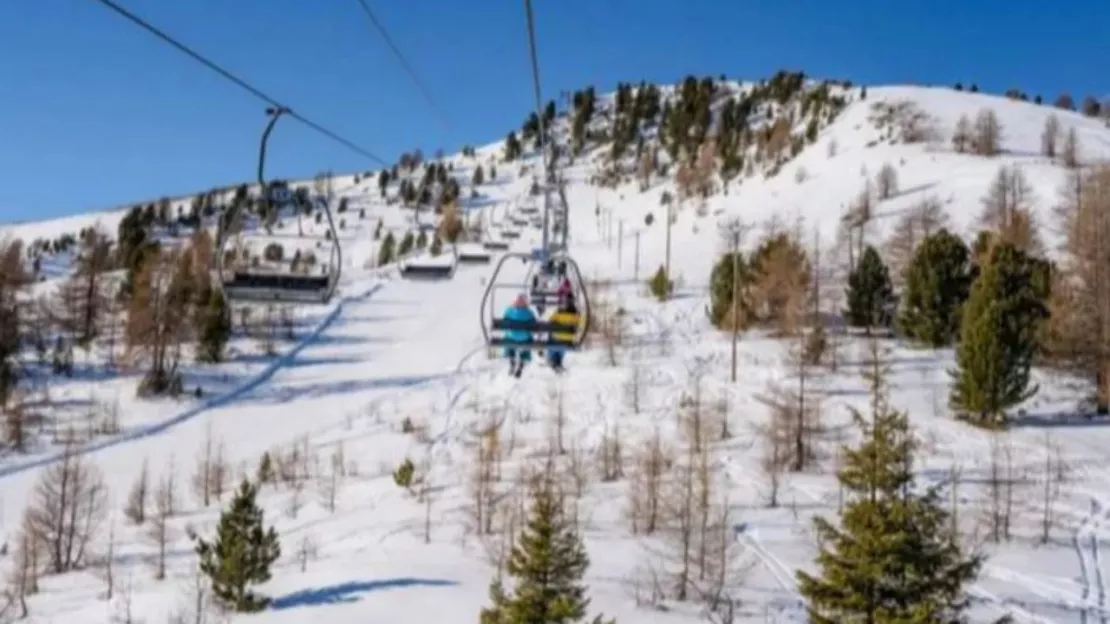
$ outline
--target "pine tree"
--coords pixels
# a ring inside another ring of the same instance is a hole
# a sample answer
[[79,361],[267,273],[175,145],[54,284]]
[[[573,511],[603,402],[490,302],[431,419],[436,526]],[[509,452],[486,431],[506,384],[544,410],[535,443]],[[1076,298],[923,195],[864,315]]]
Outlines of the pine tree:
[[432,241],[429,247],[429,254],[434,257],[439,256],[442,252],[443,243],[439,236],[435,235],[432,239]]
[[868,245],[856,267],[849,275],[849,286],[846,293],[848,306],[846,314],[849,325],[856,327],[864,327],[869,336],[872,327],[888,327],[890,320],[887,308],[892,299],[892,285],[888,270],[876,249]]
[[264,583],[270,579],[270,566],[280,557],[280,545],[274,528],[264,529],[263,513],[256,503],[257,488],[244,478],[228,509],[221,513],[215,542],[210,543],[198,538],[196,551],[200,558],[200,571],[211,579],[213,595],[226,607],[236,612],[256,612],[269,606],[270,598],[249,591],[249,586]]
[[898,622],[908,624],[929,624],[939,622],[958,622],[968,603],[964,588],[976,578],[983,558],[963,553],[936,487],[919,494],[915,489],[914,457],[917,446],[906,414],[893,410],[887,402],[885,375],[878,353],[874,353],[870,423],[858,411],[852,414],[864,437],[858,448],[845,449],[843,466],[836,477],[850,498],[845,504],[838,528],[822,516],[813,519],[820,546],[816,576],[800,570],[797,574],[799,591],[806,600],[810,621],[819,624]]
[[1004,410],[1031,397],[1038,388],[1030,386],[1030,371],[1037,346],[1037,338],[1040,322],[1047,317],[1047,304],[1049,276],[1047,263],[1031,257],[1009,244],[996,245],[973,285],[962,315],[960,341],[956,354],[957,370],[950,372],[954,380],[949,401],[953,408],[983,424],[1003,424]]
[[922,241],[916,249],[907,269],[901,310],[898,321],[901,331],[911,338],[934,348],[946,346],[952,342],[958,332],[960,307],[966,299],[970,282],[970,256],[968,248],[957,236],[942,228]]
[[223,360],[224,350],[231,334],[230,312],[222,292],[217,289],[210,290],[208,302],[202,312],[203,324],[200,330],[198,350],[198,359],[204,362],[217,363]]
[[412,232],[408,231],[404,236],[397,250],[397,257],[403,257],[412,251],[415,243],[415,238]]
[[484,171],[481,165],[478,165],[475,169],[472,178],[472,186],[476,187],[484,184]]
[[665,267],[661,265],[653,275],[648,284],[649,290],[654,297],[661,301],[665,301],[673,291],[673,284],[666,272]]
[[394,259],[396,248],[396,243],[392,232],[388,232],[383,240],[379,249],[378,260],[378,266],[384,266],[390,264]]
[[[481,611],[480,624],[565,624],[584,621],[589,603],[585,587],[581,582],[589,563],[584,546],[565,513],[564,500],[550,479],[540,477],[532,485],[530,516],[511,552],[507,567],[508,574],[515,579],[514,592],[507,594],[499,580],[491,584],[490,591],[492,606]],[[593,624],[607,624],[598,615]]]

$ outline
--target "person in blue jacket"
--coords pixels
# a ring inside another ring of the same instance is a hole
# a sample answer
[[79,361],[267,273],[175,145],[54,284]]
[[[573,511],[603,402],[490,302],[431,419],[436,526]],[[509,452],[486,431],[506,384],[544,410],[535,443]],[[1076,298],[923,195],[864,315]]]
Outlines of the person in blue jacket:
[[[504,313],[503,320],[508,321],[532,323],[537,322],[537,317],[530,307],[526,294],[520,294],[509,308]],[[531,360],[531,350],[526,348],[517,348],[510,345],[504,348],[504,355],[510,362],[510,373],[517,378],[521,376],[524,365]],[[526,344],[533,340],[533,333],[526,330],[510,330],[505,333],[506,342]]]

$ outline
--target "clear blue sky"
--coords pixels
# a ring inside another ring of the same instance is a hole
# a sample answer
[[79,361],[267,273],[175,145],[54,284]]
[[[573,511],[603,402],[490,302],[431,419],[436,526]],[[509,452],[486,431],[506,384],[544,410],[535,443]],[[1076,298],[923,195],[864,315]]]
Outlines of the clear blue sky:
[[[1065,89],[1077,96],[1110,94],[1103,70],[1110,48],[1110,2],[1090,0],[1046,3],[1018,0],[535,0],[542,76],[546,95],[593,84],[608,91],[619,80],[674,81],[688,73],[760,79],[780,68],[802,69],[814,77],[848,78],[858,83],[977,83],[985,90],[1000,91],[1012,86],[1049,97]],[[0,10],[0,222],[43,218],[198,190],[252,177],[258,133],[264,123],[263,104],[92,0],[6,0]],[[520,0],[371,0],[372,6],[446,112],[450,125],[442,123],[369,25],[355,0],[120,0],[127,7],[327,127],[391,161],[406,149],[455,151],[463,145],[490,142],[518,125],[532,106],[523,9]],[[274,176],[307,177],[325,168],[341,171],[376,168],[375,164],[287,120],[277,128],[272,145]]]

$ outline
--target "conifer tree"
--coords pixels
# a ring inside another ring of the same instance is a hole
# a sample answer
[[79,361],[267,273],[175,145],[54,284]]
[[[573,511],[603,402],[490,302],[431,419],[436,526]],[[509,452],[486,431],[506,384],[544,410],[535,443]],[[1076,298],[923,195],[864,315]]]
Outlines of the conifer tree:
[[396,242],[392,232],[388,232],[383,240],[379,249],[378,262],[378,266],[384,266],[393,262],[396,249]]
[[938,348],[950,344],[958,332],[960,307],[967,297],[971,274],[969,249],[960,238],[943,228],[921,241],[907,267],[902,303],[898,322],[901,330],[909,337],[931,347]]
[[810,621],[819,624],[836,624],[892,622],[915,624],[958,622],[969,604],[964,588],[975,579],[982,564],[981,556],[964,554],[951,527],[951,520],[935,487],[920,493],[915,490],[914,459],[916,443],[906,414],[892,409],[887,400],[886,373],[873,344],[871,420],[854,411],[853,416],[864,437],[858,447],[844,450],[844,461],[837,477],[849,498],[842,510],[839,527],[820,516],[813,520],[821,547],[816,561],[818,573],[797,572],[799,590],[806,602]]
[[[481,610],[480,624],[567,624],[584,621],[589,603],[585,587],[581,582],[589,563],[584,546],[565,513],[564,500],[549,477],[539,477],[532,485],[529,519],[512,550],[507,566],[507,572],[515,581],[514,592],[507,593],[499,580],[491,584],[491,607]],[[615,624],[596,616],[592,624]]]
[[1003,424],[1004,410],[1029,398],[1037,391],[1036,386],[1030,386],[1030,371],[1037,346],[1037,336],[1041,321],[1047,317],[1049,271],[1047,263],[1029,256],[1010,244],[1005,243],[995,246],[971,288],[971,293],[963,311],[959,344],[956,354],[957,369],[951,372],[954,381],[949,401],[953,408],[983,424]]
[[200,331],[198,350],[198,359],[204,362],[215,363],[222,362],[224,355],[224,350],[231,334],[230,312],[222,292],[217,289],[212,289],[209,294],[208,302],[199,316],[203,321]]
[[270,566],[280,557],[280,546],[277,535],[272,526],[268,529],[264,528],[263,513],[256,503],[257,488],[244,478],[228,509],[221,513],[215,541],[211,543],[197,537],[196,551],[200,558],[200,571],[211,579],[213,595],[226,607],[235,612],[256,612],[269,606],[270,598],[251,592],[249,586],[264,583],[270,579]]
[[412,246],[416,243],[416,237],[412,235],[412,232],[405,232],[405,237],[401,239],[401,244],[397,249],[397,256],[402,257],[406,255],[412,250]]
[[478,165],[475,169],[472,178],[472,186],[479,186],[484,184],[484,171],[482,166]]
[[849,285],[846,293],[848,306],[846,317],[850,326],[857,327],[864,327],[869,336],[872,327],[887,327],[890,321],[887,307],[892,299],[892,285],[888,270],[876,249],[868,245],[854,270],[849,275]]

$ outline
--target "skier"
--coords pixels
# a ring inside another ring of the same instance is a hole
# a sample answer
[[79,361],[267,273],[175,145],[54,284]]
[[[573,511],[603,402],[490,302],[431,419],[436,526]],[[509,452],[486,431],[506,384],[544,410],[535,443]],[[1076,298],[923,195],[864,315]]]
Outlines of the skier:
[[[533,341],[533,333],[527,330],[519,329],[506,331],[506,341],[510,343],[504,349],[504,356],[510,360],[510,374],[517,378],[521,376],[524,365],[531,360],[531,350],[527,348],[513,347],[511,343],[527,344]],[[528,304],[527,296],[521,292],[517,297],[512,305],[503,313],[503,320],[518,323],[529,323],[533,324],[537,322],[537,318]]]
[[573,288],[569,278],[564,276],[560,281],[556,292],[556,296],[561,304],[565,298],[573,297]]
[[[564,372],[563,362],[567,346],[574,342],[575,332],[552,332],[553,342],[560,346],[550,346],[547,353],[549,363],[555,372]],[[560,306],[550,318],[551,323],[577,328],[580,321],[578,312],[573,295],[568,292],[565,296],[560,297]]]

